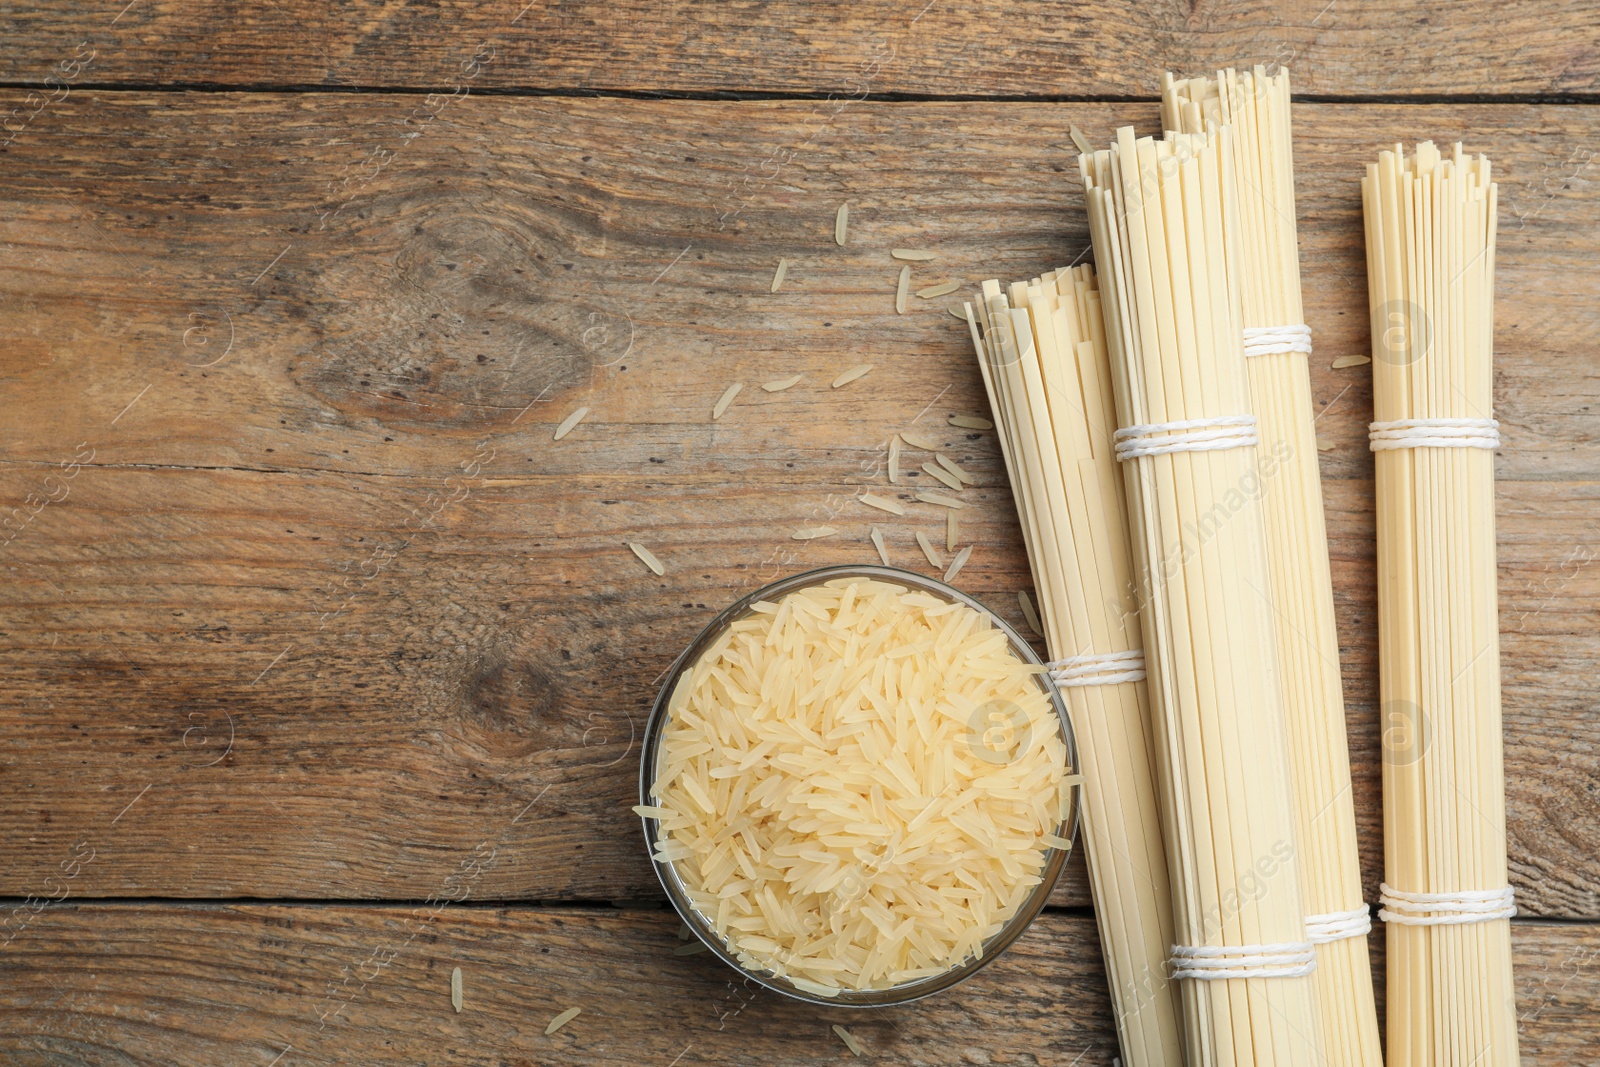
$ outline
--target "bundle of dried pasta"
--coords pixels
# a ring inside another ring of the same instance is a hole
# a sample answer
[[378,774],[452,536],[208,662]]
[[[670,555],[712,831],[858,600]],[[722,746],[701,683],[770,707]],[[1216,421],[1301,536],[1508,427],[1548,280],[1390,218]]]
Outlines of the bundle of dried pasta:
[[1082,750],[1086,797],[1083,812],[1091,887],[1116,1016],[1123,1061],[1129,1067],[1181,1067],[1182,1051],[1175,991],[1167,980],[1165,962],[1172,939],[1171,900],[1155,788],[1152,736],[1120,473],[1113,455],[1114,407],[1099,294],[1093,268],[1086,265],[1010,286],[1009,298],[997,281],[985,282],[977,308],[965,306],[1000,436],[1039,595],[1053,676],[1067,701]]
[[1277,610],[1276,636],[1290,754],[1300,874],[1308,937],[1316,946],[1317,968],[1311,979],[1322,1018],[1323,1064],[1333,1067],[1382,1067],[1382,1057],[1366,938],[1372,922],[1362,891],[1330,569],[1309,378],[1310,329],[1303,322],[1290,133],[1290,88],[1287,70],[1269,78],[1261,66],[1250,72],[1221,71],[1216,78],[1163,79],[1163,126],[1189,134],[1228,124],[1239,210],[1237,228],[1247,377],[1263,455],[1261,487],[1271,595]]
[[1492,353],[1496,191],[1485,156],[1443,158],[1431,142],[1422,142],[1409,157],[1399,145],[1368,166],[1363,188],[1372,330],[1375,422],[1370,426],[1375,462],[1378,548],[1380,687],[1385,730],[1383,774],[1386,878],[1379,917],[1387,923],[1389,1062],[1398,1067],[1465,1067],[1470,1064],[1516,1065],[1518,1058],[1508,919],[1516,912],[1507,874],[1495,555],[1493,452],[1500,442],[1492,415]]
[[1316,954],[1306,936],[1294,852],[1295,832],[1259,489],[1258,434],[1246,375],[1236,251],[1227,235],[1238,225],[1228,126],[1203,134],[1170,134],[1160,143],[1122,128],[1112,149],[1080,156],[1092,241],[1100,274],[1119,425],[1114,437],[1124,474],[1159,766],[1163,823],[1174,904],[1173,978],[1179,979],[1188,1064],[1303,1065],[1320,1060],[1319,1020],[1309,980]]

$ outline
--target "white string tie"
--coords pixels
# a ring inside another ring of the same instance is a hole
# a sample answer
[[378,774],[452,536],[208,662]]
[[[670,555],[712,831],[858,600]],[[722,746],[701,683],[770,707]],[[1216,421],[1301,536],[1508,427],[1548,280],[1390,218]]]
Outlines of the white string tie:
[[1115,458],[1119,461],[1183,451],[1213,451],[1258,444],[1257,421],[1255,415],[1233,415],[1163,423],[1134,425],[1117,430],[1114,435]]
[[1369,425],[1370,450],[1375,451],[1421,447],[1465,447],[1496,450],[1501,444],[1498,420],[1465,418],[1428,418],[1424,419],[1406,419],[1387,422],[1374,422]]
[[1207,980],[1254,978],[1300,977],[1311,973],[1316,967],[1315,951],[1311,941],[1236,946],[1171,946],[1172,979],[1193,978]]
[[1069,657],[1047,664],[1052,679],[1059,688],[1095,686],[1137,681],[1146,679],[1145,661],[1142,648],[1125,651]]
[[1294,352],[1308,355],[1312,353],[1311,328],[1303,324],[1269,327],[1248,327],[1243,330],[1245,357],[1252,357]]
[[1386,884],[1381,884],[1379,919],[1384,922],[1408,925],[1448,925],[1486,922],[1515,916],[1514,890],[1510,886],[1496,890],[1467,890],[1450,893],[1416,893],[1397,890]]
[[1306,916],[1305,921],[1307,938],[1314,946],[1353,937],[1363,937],[1369,934],[1372,926],[1370,908],[1364,904],[1359,909]]

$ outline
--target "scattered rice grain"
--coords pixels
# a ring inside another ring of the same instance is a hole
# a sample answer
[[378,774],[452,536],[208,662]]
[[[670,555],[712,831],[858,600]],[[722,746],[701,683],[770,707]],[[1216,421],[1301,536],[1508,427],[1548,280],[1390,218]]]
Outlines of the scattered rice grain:
[[684,956],[701,953],[709,950],[703,942],[695,941],[679,946],[674,949],[674,954],[678,956]]
[[968,545],[963,547],[955,557],[950,566],[944,573],[943,580],[947,583],[951,582],[969,560],[973,551],[974,545]]
[[975,484],[977,480],[948,457],[941,453],[937,453],[935,459],[941,466],[965,484]]
[[742,382],[736,382],[729,386],[724,392],[714,406],[712,414],[713,421],[721,418],[742,388]]
[[939,443],[928,437],[903,432],[899,435],[905,443],[927,451],[936,451],[941,447]]
[[912,269],[908,266],[901,269],[898,280],[895,302],[895,307],[898,314],[905,314],[906,310]]
[[952,509],[947,512],[946,529],[946,551],[955,551],[958,537],[958,524],[957,511]]
[[790,377],[765,383],[761,386],[765,391],[772,392],[787,390],[802,380],[803,375],[797,374]]
[[1346,355],[1335,358],[1331,365],[1332,369],[1340,369],[1367,364],[1371,362],[1370,356],[1364,355]]
[[965,502],[936,493],[927,491],[915,493],[915,499],[923,502],[951,508],[963,508],[967,506]]
[[948,312],[963,323],[969,322],[964,306],[958,306],[952,305],[947,308]]
[[664,575],[664,567],[662,563],[651,550],[639,543],[629,542],[628,545],[637,557],[657,575]]
[[546,1036],[553,1034],[581,1013],[581,1007],[573,1007],[565,1010],[553,1018],[547,1026],[544,1032]]
[[860,364],[841,374],[832,381],[832,387],[837,389],[868,374],[873,368],[874,364]]
[[845,246],[847,242],[849,213],[849,204],[845,201],[837,210],[835,224],[835,234],[836,245]]
[[887,567],[890,563],[882,533],[878,528],[874,527],[871,530],[870,537],[877,551],[882,564]]
[[857,1058],[863,1055],[863,1048],[852,1034],[839,1024],[832,1024],[831,1028]]
[[974,416],[956,415],[950,417],[948,421],[951,425],[963,428],[982,430],[988,430],[993,429],[993,424],[990,420]]
[[791,535],[792,539],[801,540],[810,540],[829,536],[837,533],[837,529],[829,526],[818,526],[816,527],[803,527],[797,530]]
[[938,554],[931,541],[924,532],[918,530],[915,535],[917,541],[930,565],[941,571],[944,567],[943,559]]
[[1332,439],[1321,436],[1316,436],[1316,446],[1319,451],[1329,451],[1335,448],[1335,443]]
[[788,265],[787,258],[780,257],[777,267],[770,286],[770,293],[777,293],[783,282],[786,276]]
[[557,427],[554,433],[553,440],[560,441],[576,427],[588,413],[590,409],[586,406],[579,408],[567,416]]
[[932,251],[900,248],[891,250],[891,257],[903,261],[921,262],[930,261],[936,258],[936,254]]
[[960,491],[963,487],[962,483],[952,474],[933,463],[923,463],[922,470],[954,491]]
[[1026,623],[1037,637],[1044,637],[1041,622],[1030,597],[1026,591],[1018,591],[1018,601]]
[[452,970],[451,979],[451,1001],[455,1012],[460,1013],[463,1007],[463,984],[461,967],[457,966]]
[[896,500],[870,493],[866,493],[859,498],[861,502],[869,506],[901,517],[906,513],[904,507]]
[[888,481],[892,484],[898,484],[900,469],[899,464],[901,448],[901,442],[898,435],[891,435],[888,447],[888,466],[887,471]]
[[948,295],[960,288],[960,281],[949,281],[917,290],[916,295],[920,298],[926,300]]
[[693,935],[691,930],[687,923],[681,922],[677,932],[677,939],[681,942],[686,942],[690,940]]

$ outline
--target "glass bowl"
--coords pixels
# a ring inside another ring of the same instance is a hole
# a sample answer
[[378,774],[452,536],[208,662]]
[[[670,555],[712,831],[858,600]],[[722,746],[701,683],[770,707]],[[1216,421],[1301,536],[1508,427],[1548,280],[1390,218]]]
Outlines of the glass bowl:
[[[781,995],[814,1004],[843,1007],[876,1007],[907,1003],[954,986],[993,961],[1023,933],[1044,906],[1066,862],[1070,849],[1047,848],[1040,882],[1009,921],[982,944],[982,952],[937,975],[878,990],[845,990],[828,997],[798,988],[785,977],[744,967],[726,946],[710,921],[693,906],[674,863],[654,860],[659,827],[656,818],[642,818],[647,853],[669,899],[687,927],[720,959],[753,981]],[[776,581],[746,596],[718,614],[674,662],[659,691],[644,734],[640,773],[640,805],[654,806],[653,788],[670,698],[681,676],[733,623],[751,614],[751,605],[758,601],[775,601],[793,591],[840,578],[861,577],[923,591],[981,612],[1008,640],[1011,651],[1026,664],[1043,665],[1028,643],[1006,622],[975,599],[938,580],[892,567],[849,565],[816,569]],[[1080,770],[1071,722],[1058,690],[1043,671],[1033,676],[1055,710],[1068,761],[1068,774]],[[1082,782],[1071,786],[1071,809],[1054,834],[1071,845],[1076,839],[1082,800]]]

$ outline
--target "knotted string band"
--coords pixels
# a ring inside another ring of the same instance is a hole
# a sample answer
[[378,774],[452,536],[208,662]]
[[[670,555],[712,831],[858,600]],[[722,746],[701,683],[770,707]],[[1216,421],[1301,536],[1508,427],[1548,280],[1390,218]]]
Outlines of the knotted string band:
[[1115,457],[1119,461],[1183,451],[1209,451],[1258,444],[1257,421],[1255,415],[1233,415],[1163,423],[1134,425],[1117,430],[1113,436]]
[[1448,925],[1486,922],[1515,916],[1514,890],[1510,887],[1497,890],[1468,890],[1451,893],[1416,893],[1397,890],[1386,884],[1382,884],[1378,917],[1381,921],[1406,925]]
[[1059,688],[1094,686],[1137,681],[1146,679],[1145,663],[1142,648],[1126,651],[1064,658],[1047,664],[1052,679]]
[[1311,973],[1316,967],[1315,951],[1311,941],[1238,946],[1171,946],[1172,979],[1193,978],[1207,980],[1250,978],[1297,977]]
[[1310,327],[1302,324],[1270,327],[1248,327],[1243,330],[1245,357],[1251,357],[1293,352],[1309,355],[1312,351]]
[[1374,422],[1369,425],[1370,449],[1375,451],[1421,447],[1465,447],[1495,450],[1501,444],[1497,420],[1465,418],[1419,418],[1382,422]]
[[1364,937],[1371,932],[1371,913],[1367,905],[1342,912],[1333,912],[1307,916],[1305,920],[1307,938],[1314,945],[1324,944],[1352,937]]

